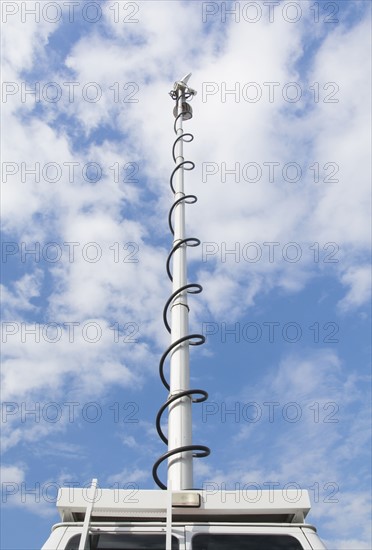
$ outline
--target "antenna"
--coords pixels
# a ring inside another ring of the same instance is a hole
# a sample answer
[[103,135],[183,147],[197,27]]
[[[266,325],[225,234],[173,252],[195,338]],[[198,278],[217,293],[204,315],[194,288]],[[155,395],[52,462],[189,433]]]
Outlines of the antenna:
[[[204,457],[210,455],[210,449],[204,445],[192,445],[192,403],[200,403],[208,398],[207,392],[200,389],[190,389],[189,345],[202,345],[206,338],[200,334],[189,334],[189,310],[187,294],[196,294],[202,291],[201,285],[187,282],[187,246],[194,247],[200,245],[200,239],[186,236],[185,223],[185,205],[195,203],[198,198],[194,195],[186,195],[184,191],[184,171],[194,169],[195,165],[192,161],[185,160],[183,154],[183,143],[192,141],[195,137],[190,133],[183,133],[183,122],[192,118],[192,107],[187,101],[197,94],[187,85],[192,73],[188,73],[181,81],[176,81],[170,95],[176,102],[173,112],[175,117],[174,128],[176,136],[172,151],[173,159],[176,165],[170,177],[170,186],[174,196],[174,201],[169,213],[168,221],[170,230],[173,235],[173,245],[166,263],[167,274],[172,283],[172,293],[165,305],[163,312],[163,321],[171,337],[171,343],[160,359],[159,368],[160,377],[169,394],[167,401],[160,407],[156,420],[156,427],[159,435],[163,442],[168,445],[168,450],[153,465],[153,477],[159,487],[166,490],[168,485],[174,490],[193,489],[193,457]],[[168,458],[167,486],[160,480],[157,472],[160,464]],[[168,438],[164,433],[161,426],[162,415],[168,408]],[[170,378],[168,383],[164,374],[164,363],[170,354]],[[171,323],[168,322],[168,312],[170,308]]]
[[[156,416],[156,427],[160,438],[169,448],[154,464],[152,473],[157,486],[167,491],[143,490],[137,492],[137,498],[133,501],[131,489],[98,489],[97,480],[93,479],[88,499],[86,488],[59,488],[57,504],[63,522],[54,526],[48,539],[42,548],[46,550],[60,550],[96,548],[164,548],[168,549],[182,547],[196,535],[198,542],[192,542],[195,548],[234,547],[238,538],[240,548],[252,545],[252,537],[258,537],[256,547],[267,547],[268,538],[274,538],[279,547],[294,547],[288,540],[295,541],[297,548],[325,549],[314,528],[303,524],[310,507],[309,491],[300,489],[262,490],[208,491],[193,488],[193,458],[209,456],[211,450],[206,446],[192,444],[191,403],[201,403],[209,397],[203,389],[190,389],[189,360],[189,345],[197,346],[206,342],[203,335],[189,332],[187,296],[202,292],[201,284],[187,283],[187,247],[200,245],[199,239],[185,236],[185,205],[196,203],[197,196],[184,193],[184,172],[195,167],[194,162],[184,159],[183,146],[194,139],[192,134],[183,132],[183,121],[192,119],[192,110],[188,101],[197,93],[188,86],[191,73],[180,81],[176,81],[170,95],[176,103],[174,129],[176,135],[172,151],[175,167],[170,176],[170,185],[174,199],[168,216],[169,227],[174,239],[166,264],[167,274],[174,288],[163,309],[163,321],[171,337],[171,343],[161,357],[159,365],[160,378],[170,394]],[[166,459],[168,463],[166,484],[158,477],[158,468]],[[161,422],[164,412],[168,411],[168,438],[163,432]],[[170,373],[169,384],[164,374],[164,364],[169,355]],[[172,521],[177,522],[173,530]]]

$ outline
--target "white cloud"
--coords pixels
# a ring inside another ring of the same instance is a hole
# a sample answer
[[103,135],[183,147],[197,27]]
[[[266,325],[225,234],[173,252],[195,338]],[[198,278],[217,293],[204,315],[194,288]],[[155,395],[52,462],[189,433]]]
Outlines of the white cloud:
[[[131,470],[126,468],[120,472],[116,474],[111,475],[107,478],[107,482],[109,485],[114,484],[120,484],[120,488],[136,489],[132,485],[143,482],[148,479],[148,472],[140,469],[135,469]],[[123,480],[125,481],[123,486]]]
[[340,301],[339,306],[342,311],[346,311],[362,305],[369,303],[371,295],[371,272],[369,264],[365,266],[361,265],[350,269],[343,275],[341,280],[344,285],[350,287],[345,297]]
[[0,472],[2,483],[7,483],[5,484],[11,483],[18,484],[24,481],[25,475],[25,471],[23,467],[14,465],[10,466],[11,465],[2,465]]
[[[22,312],[33,310],[37,310],[36,306],[30,302],[34,298],[40,296],[41,287],[43,279],[43,270],[37,269],[31,274],[26,274],[14,283],[13,284],[14,291],[9,290],[5,285],[1,285],[1,292],[4,311],[4,318],[12,319],[13,322]],[[11,325],[2,324],[2,330],[9,331],[15,330],[15,328],[11,329]]]
[[26,468],[22,465],[3,465],[0,472],[2,487],[2,498],[3,506],[8,508],[15,507],[24,511],[30,511],[42,517],[49,517],[54,513],[43,492],[43,489],[39,483],[35,483],[33,487],[26,482]]

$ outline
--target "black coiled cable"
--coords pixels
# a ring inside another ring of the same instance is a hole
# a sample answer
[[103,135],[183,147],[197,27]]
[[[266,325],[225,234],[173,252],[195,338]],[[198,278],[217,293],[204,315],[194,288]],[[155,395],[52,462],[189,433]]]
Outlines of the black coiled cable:
[[[156,428],[159,436],[167,446],[168,440],[161,427],[161,421],[163,413],[167,410],[168,406],[176,401],[185,397],[200,396],[192,398],[192,403],[199,403],[204,402],[208,397],[206,390],[196,389],[190,389],[178,393],[168,398],[166,402],[160,407],[156,419]],[[178,447],[163,454],[154,464],[152,472],[153,477],[157,485],[162,489],[167,489],[167,486],[159,479],[158,472],[158,468],[165,460],[174,455],[189,451],[193,451],[193,457],[207,457],[210,453],[210,449],[203,445],[188,445]],[[198,334],[189,334],[172,343],[163,354],[159,363],[159,375],[164,386],[169,392],[170,388],[164,374],[164,364],[166,359],[171,351],[184,342],[188,341],[190,345],[198,346],[204,343],[205,339],[204,335]],[[165,326],[169,333],[171,333],[171,329],[167,319],[168,308],[174,299],[185,291],[191,294],[199,294],[202,290],[202,286],[195,283],[191,283],[183,286],[178,289],[170,296],[165,305],[163,311],[163,321]],[[169,279],[173,281],[170,265],[171,259],[175,251],[182,246],[198,246],[201,240],[194,238],[186,238],[174,244],[168,256],[166,264],[166,268]],[[194,195],[185,195],[175,201],[170,209],[168,219],[170,231],[174,236],[174,231],[172,223],[172,215],[176,206],[182,202],[189,204],[195,203],[198,198]],[[179,163],[174,169],[170,177],[170,186],[173,193],[176,194],[173,184],[173,178],[176,173],[182,166],[186,170],[194,170],[195,164],[191,161],[186,160]],[[190,142],[195,138],[191,133],[183,133],[175,139],[172,150],[173,161],[176,163],[175,148],[179,140]],[[171,97],[177,101],[177,108],[179,101],[183,101],[189,97],[187,93],[180,97],[171,93]],[[185,111],[183,111],[176,116],[174,124],[174,130],[177,135],[177,120],[184,115]]]

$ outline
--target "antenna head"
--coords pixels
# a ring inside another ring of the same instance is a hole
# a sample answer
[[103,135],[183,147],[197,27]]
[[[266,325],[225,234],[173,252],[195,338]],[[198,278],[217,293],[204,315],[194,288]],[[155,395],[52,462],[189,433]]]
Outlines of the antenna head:
[[197,92],[193,89],[188,87],[188,82],[192,74],[193,73],[188,73],[188,74],[184,76],[181,80],[175,82],[173,88],[173,89],[170,93],[171,97],[175,100],[177,96],[179,91],[183,94],[188,94],[192,96],[196,95]]

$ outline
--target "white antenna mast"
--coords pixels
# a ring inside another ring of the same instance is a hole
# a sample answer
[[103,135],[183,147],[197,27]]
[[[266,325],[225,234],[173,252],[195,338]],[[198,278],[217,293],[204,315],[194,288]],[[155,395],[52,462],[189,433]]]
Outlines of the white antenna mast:
[[[189,334],[187,294],[196,294],[202,291],[201,285],[187,282],[187,247],[200,245],[199,239],[185,236],[185,205],[197,202],[197,197],[184,192],[184,171],[196,167],[192,161],[184,160],[183,151],[184,144],[193,140],[193,134],[183,132],[183,121],[192,118],[192,109],[187,100],[197,93],[188,86],[190,73],[176,83],[169,95],[176,101],[174,130],[176,135],[172,151],[175,167],[170,178],[170,186],[174,196],[168,219],[170,230],[174,237],[173,244],[166,263],[167,272],[173,286],[172,292],[164,307],[163,316],[164,324],[171,336],[171,343],[160,359],[159,367],[160,377],[169,394],[165,403],[160,407],[156,420],[156,427],[160,437],[169,448],[153,465],[153,477],[158,486],[168,491],[150,490],[138,490],[133,501],[131,489],[99,489],[96,478],[93,480],[88,499],[86,488],[60,488],[58,495],[58,507],[63,523],[55,524],[43,550],[57,550],[119,548],[165,548],[169,550],[191,544],[196,548],[224,548],[237,547],[287,548],[325,550],[314,528],[303,523],[310,508],[308,491],[296,489],[271,490],[202,490],[193,488],[193,457],[206,457],[210,452],[208,447],[192,443],[192,424],[191,413],[192,403],[204,402],[209,395],[202,389],[190,389],[189,360],[189,346],[203,344],[206,338],[200,334]],[[163,484],[158,475],[158,467],[168,460],[167,481]],[[168,410],[168,438],[161,428],[162,415]],[[170,379],[168,384],[164,374],[164,364],[169,355],[170,361]],[[178,522],[173,530],[172,520]]]
[[[198,334],[189,334],[189,309],[187,301],[187,293],[198,293],[202,291],[200,284],[187,284],[187,246],[196,246],[200,244],[199,239],[186,237],[185,224],[185,203],[194,203],[197,199],[195,195],[186,195],[184,189],[184,170],[192,170],[195,166],[193,162],[185,160],[183,154],[183,143],[193,141],[193,134],[183,132],[183,121],[192,119],[192,109],[187,100],[197,93],[187,85],[192,73],[188,73],[181,81],[176,81],[170,95],[177,102],[173,112],[175,117],[174,130],[177,136],[173,145],[173,158],[176,166],[171,175],[170,185],[174,195],[174,201],[169,214],[169,226],[174,237],[173,246],[167,261],[167,271],[172,284],[172,294],[165,306],[163,316],[165,325],[171,336],[171,344],[160,360],[160,375],[163,383],[169,391],[168,399],[160,409],[156,421],[157,430],[161,438],[168,446],[168,451],[158,459],[153,468],[153,475],[157,484],[164,489],[169,485],[174,490],[193,489],[193,457],[207,456],[210,452],[208,447],[192,444],[192,416],[191,412],[192,402],[203,402],[208,396],[204,390],[190,390],[189,345],[199,345],[205,342],[205,336]],[[167,485],[161,482],[157,474],[158,466],[168,458],[168,468]],[[162,414],[168,408],[168,438],[164,435],[160,423]],[[168,385],[163,373],[164,361],[170,353],[170,380]],[[169,325],[167,318],[168,307],[171,309],[171,324]],[[171,260],[172,261],[173,275],[170,269]],[[196,393],[202,397],[193,398]]]

